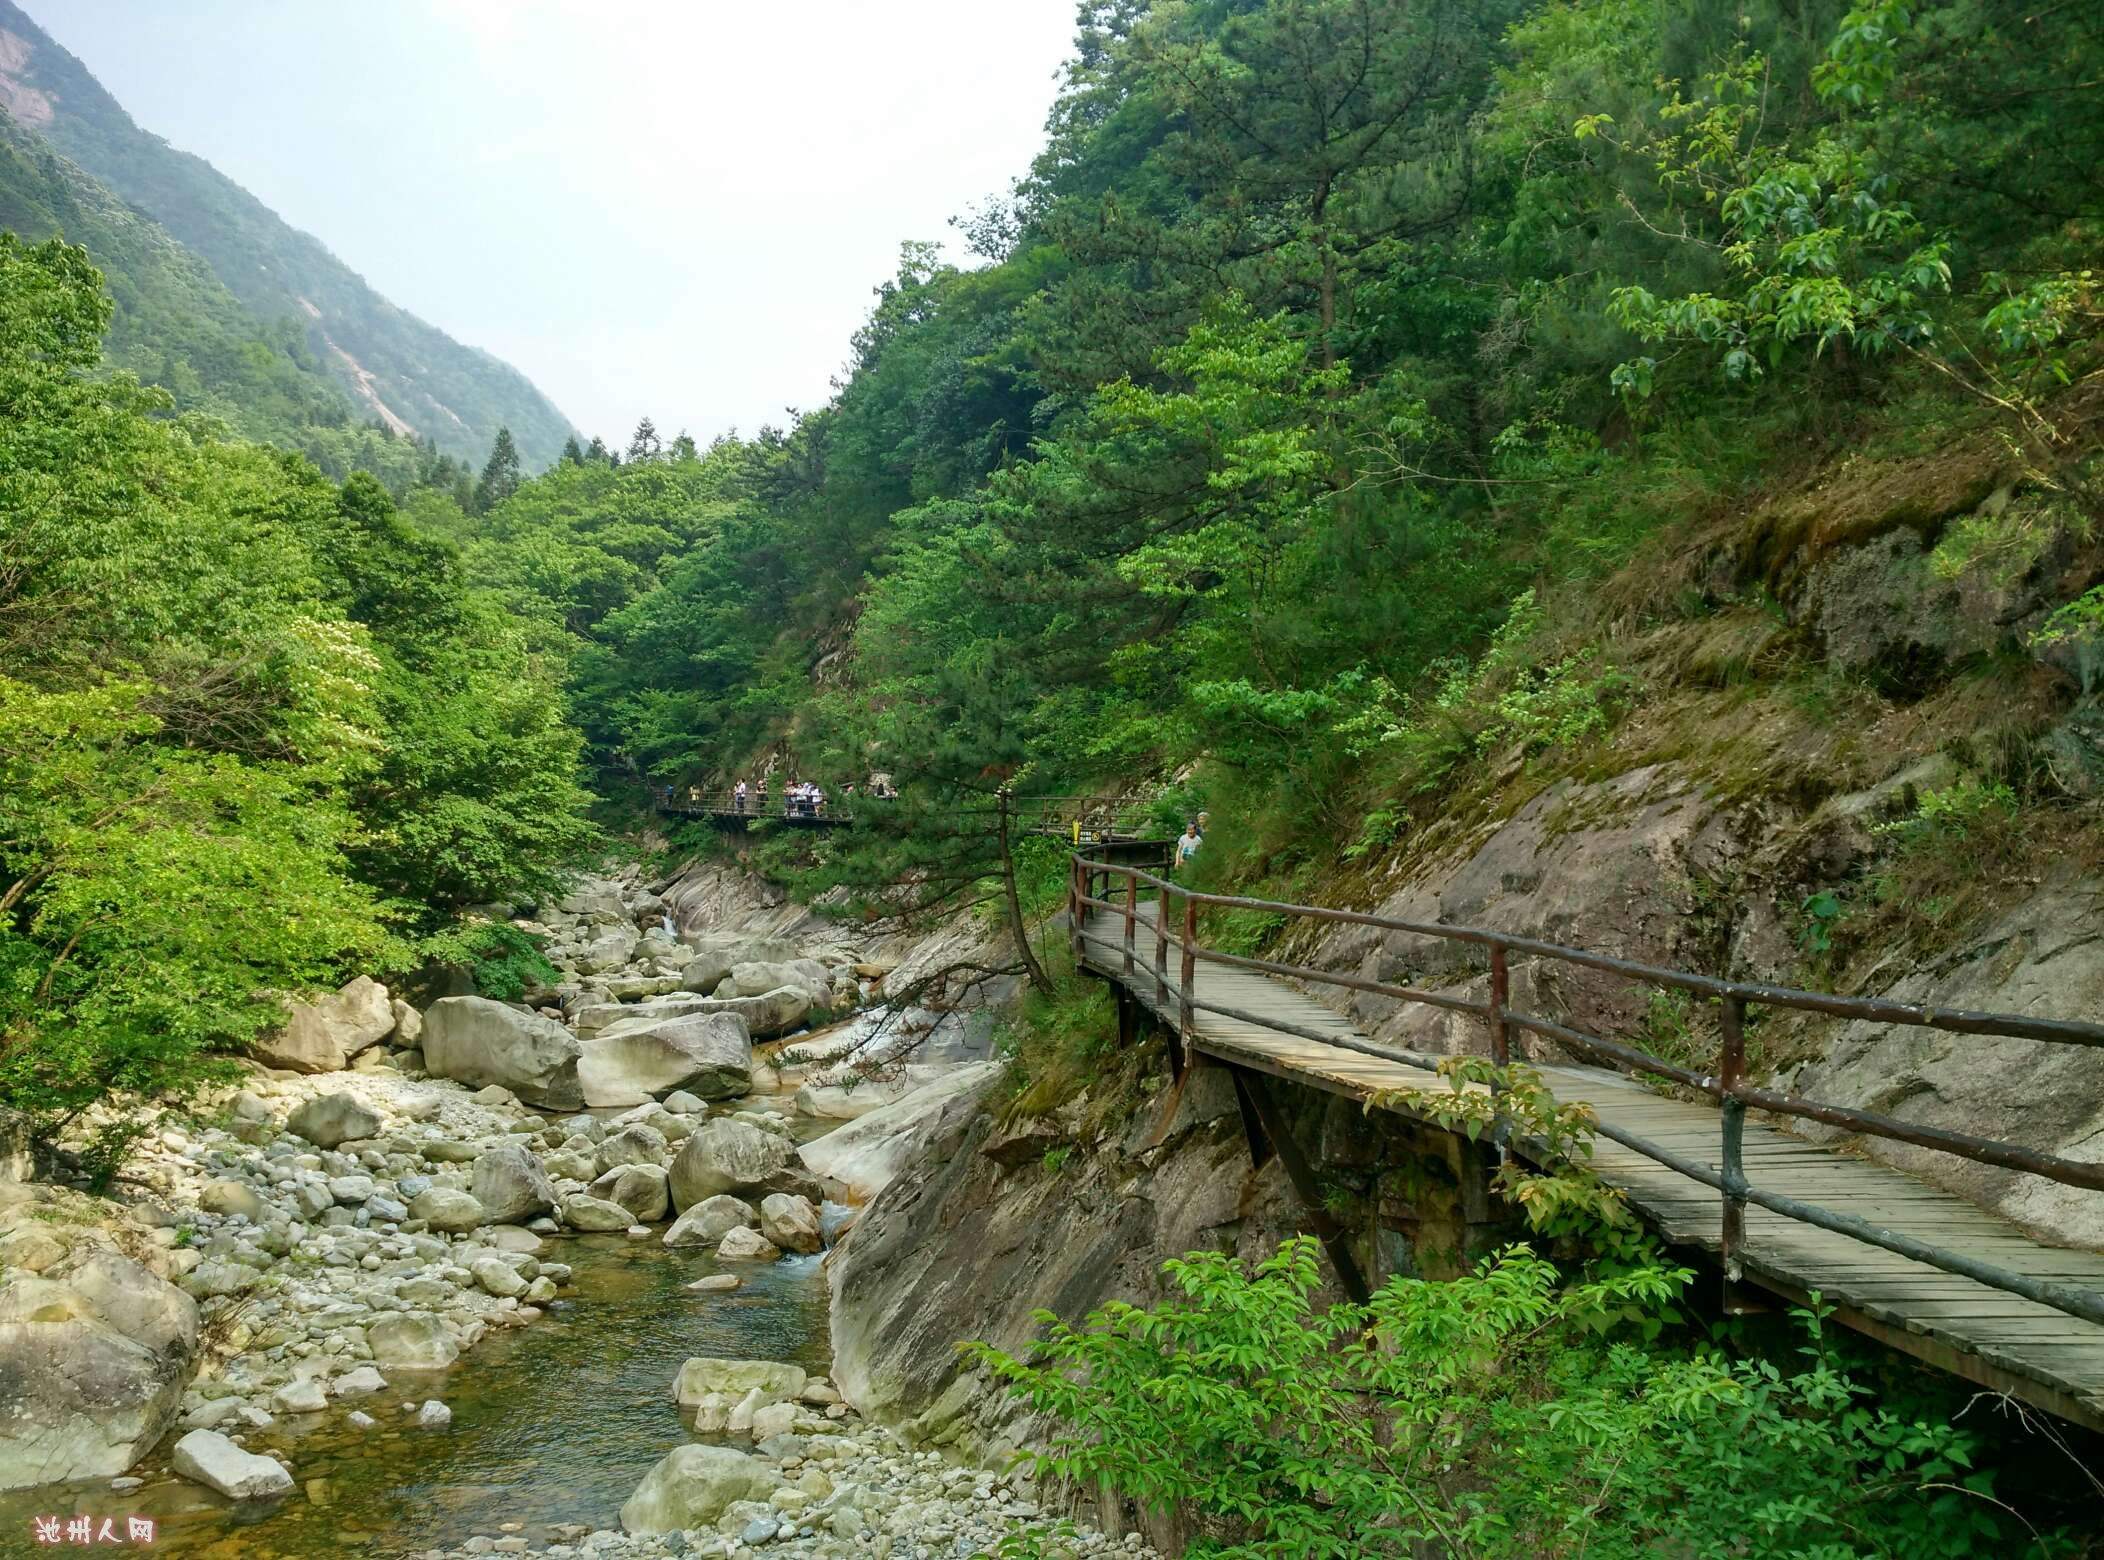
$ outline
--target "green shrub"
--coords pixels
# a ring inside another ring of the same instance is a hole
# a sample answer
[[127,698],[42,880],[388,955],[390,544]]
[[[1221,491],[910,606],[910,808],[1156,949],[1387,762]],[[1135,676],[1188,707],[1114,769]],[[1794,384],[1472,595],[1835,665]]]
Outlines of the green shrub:
[[1975,1438],[1950,1426],[1905,1420],[1881,1408],[1835,1363],[1816,1312],[1802,1313],[1802,1357],[1791,1366],[1730,1358],[1708,1346],[1640,1343],[1622,1316],[1670,1313],[1692,1275],[1655,1264],[1576,1281],[1525,1247],[1513,1246],[1452,1282],[1394,1278],[1364,1305],[1315,1306],[1320,1246],[1300,1236],[1252,1268],[1217,1252],[1194,1252],[1163,1267],[1178,1295],[1152,1309],[1112,1301],[1073,1327],[1042,1311],[1043,1341],[1027,1361],[979,1342],[962,1348],[1058,1427],[1048,1451],[1024,1456],[1039,1474],[1109,1488],[1155,1511],[1184,1510],[1202,1532],[1190,1555],[1312,1560],[1436,1554],[1532,1560],[1549,1556],[1916,1557],[2015,1554],[2021,1547],[1991,1499],[1992,1477],[1971,1467]]
[[561,973],[541,952],[538,942],[510,924],[473,920],[453,926],[427,939],[423,952],[437,962],[468,971],[479,995],[502,1001],[518,1001],[527,990],[556,982]]

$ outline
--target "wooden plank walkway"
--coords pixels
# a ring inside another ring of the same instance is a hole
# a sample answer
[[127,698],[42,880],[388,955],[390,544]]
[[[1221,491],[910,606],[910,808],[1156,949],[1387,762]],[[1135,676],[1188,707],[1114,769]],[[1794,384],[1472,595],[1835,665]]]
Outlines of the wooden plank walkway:
[[[1981,1385],[2006,1391],[2056,1414],[2104,1431],[2104,1327],[1894,1253],[1748,1205],[1742,1254],[1745,1277],[1795,1302],[1814,1290],[1856,1329]],[[1951,1193],[1871,1161],[1809,1142],[1749,1118],[1744,1137],[1745,1175],[1758,1188],[1873,1221],[1891,1230],[2019,1272],[2104,1292],[2104,1255],[2038,1243],[2012,1224]],[[1378,1090],[1446,1091],[1447,1080],[1417,1068],[1202,1010],[1194,1014],[1194,1049],[1223,1060],[1358,1100]],[[1591,1103],[1601,1120],[1715,1170],[1720,1157],[1720,1114],[1712,1104],[1663,1097],[1620,1073],[1584,1065],[1535,1064],[1559,1101]],[[1593,1166],[1672,1245],[1719,1251],[1722,1199],[1716,1190],[1608,1139],[1595,1141]],[[1301,1030],[1365,1040],[1353,1024],[1314,998],[1274,977],[1198,962],[1197,1000],[1279,1020]],[[1176,1027],[1180,954],[1172,931],[1166,1004],[1155,984],[1152,904],[1141,904],[1132,976],[1123,974],[1123,917],[1092,909],[1084,922],[1084,963]]]

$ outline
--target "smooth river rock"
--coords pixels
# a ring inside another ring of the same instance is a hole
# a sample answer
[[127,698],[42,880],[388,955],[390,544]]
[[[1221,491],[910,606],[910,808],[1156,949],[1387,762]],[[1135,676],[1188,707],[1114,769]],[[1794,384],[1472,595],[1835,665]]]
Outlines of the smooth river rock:
[[745,1018],[736,1012],[714,1011],[661,1019],[639,1018],[612,1024],[597,1037],[582,1043],[577,1075],[587,1106],[628,1106],[677,1090],[709,1100],[739,1097],[752,1091],[752,1042]]
[[396,1019],[386,987],[362,975],[329,996],[312,1003],[287,1002],[285,1025],[254,1042],[251,1053],[265,1065],[306,1074],[343,1070],[360,1053],[384,1038],[395,1028]]
[[789,1139],[738,1120],[718,1118],[705,1122],[686,1140],[671,1167],[670,1179],[673,1204],[682,1211],[718,1194],[772,1189],[770,1185],[790,1169],[797,1151]]
[[822,1249],[823,1243],[815,1206],[805,1197],[777,1192],[764,1198],[760,1206],[760,1231],[772,1243],[786,1251],[814,1253]]
[[733,1448],[691,1444],[675,1448],[652,1469],[620,1511],[621,1527],[630,1534],[658,1534],[712,1526],[735,1501],[765,1499],[778,1481],[770,1466]]
[[476,1158],[470,1180],[470,1192],[482,1206],[490,1223],[521,1224],[536,1216],[551,1211],[555,1202],[555,1188],[539,1161],[525,1148],[512,1145],[489,1150]]
[[295,1109],[287,1119],[287,1130],[322,1148],[331,1149],[346,1141],[371,1138],[380,1132],[381,1120],[378,1114],[349,1094],[337,1093],[311,1098]]
[[115,1251],[101,1250],[49,1266],[42,1276],[14,1276],[0,1292],[0,1491],[57,1481],[118,1476],[151,1449],[177,1413],[198,1344],[198,1311],[191,1297]]
[[708,1197],[686,1210],[666,1231],[663,1240],[666,1246],[716,1246],[730,1229],[755,1227],[758,1222],[758,1211],[750,1204],[725,1193]]
[[190,1431],[175,1444],[171,1461],[174,1472],[234,1500],[266,1499],[289,1491],[294,1483],[290,1473],[274,1459],[248,1452],[221,1433],[206,1428]]
[[480,996],[442,998],[425,1012],[422,1042],[426,1069],[432,1074],[476,1086],[500,1085],[530,1103],[550,1109],[576,1109],[584,1103],[577,1075],[581,1044],[562,1024],[536,1013],[526,1013]]
[[458,1356],[458,1349],[441,1321],[434,1316],[416,1313],[391,1313],[377,1318],[367,1326],[367,1341],[376,1362],[384,1368],[403,1370],[443,1369],[453,1364]]

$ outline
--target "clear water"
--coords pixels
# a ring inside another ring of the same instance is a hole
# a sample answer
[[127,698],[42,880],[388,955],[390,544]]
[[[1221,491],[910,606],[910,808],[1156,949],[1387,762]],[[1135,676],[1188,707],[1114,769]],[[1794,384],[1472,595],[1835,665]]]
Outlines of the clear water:
[[[773,1263],[718,1263],[711,1252],[613,1235],[550,1240],[542,1255],[575,1268],[565,1299],[532,1325],[491,1333],[448,1372],[391,1381],[389,1390],[355,1404],[381,1422],[363,1433],[342,1423],[349,1404],[300,1421],[284,1420],[244,1444],[280,1458],[296,1477],[295,1490],[276,1502],[246,1509],[166,1473],[164,1444],[143,1488],[120,1496],[101,1482],[0,1495],[0,1555],[54,1552],[33,1542],[32,1517],[59,1513],[114,1517],[120,1534],[133,1513],[157,1520],[154,1554],[254,1560],[342,1555],[391,1556],[457,1543],[514,1522],[528,1538],[547,1538],[556,1524],[616,1527],[619,1507],[663,1453],[689,1439],[670,1392],[681,1362],[694,1355],[788,1361],[822,1373],[829,1365],[827,1291],[818,1256],[789,1256]],[[442,1399],[454,1412],[448,1429],[419,1431],[404,1411],[428,1398]],[[735,1271],[743,1283],[730,1292],[689,1293],[684,1284],[716,1271]],[[801,1136],[837,1123],[798,1122]]]

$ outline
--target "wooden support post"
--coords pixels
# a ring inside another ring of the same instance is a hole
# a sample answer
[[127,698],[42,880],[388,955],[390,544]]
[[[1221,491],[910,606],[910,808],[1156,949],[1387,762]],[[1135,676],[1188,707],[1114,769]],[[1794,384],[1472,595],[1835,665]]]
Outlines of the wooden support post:
[[1133,872],[1126,876],[1126,891],[1123,915],[1123,973],[1129,979],[1135,971],[1135,946],[1138,884],[1137,873]]
[[1244,1069],[1229,1066],[1228,1071],[1235,1091],[1240,1117],[1253,1168],[1262,1168],[1273,1156],[1273,1146],[1262,1122]]
[[1140,1029],[1140,1017],[1138,1001],[1122,983],[1113,983],[1115,993],[1118,1047],[1123,1051],[1137,1043]]
[[1506,1016],[1510,998],[1507,950],[1501,945],[1493,945],[1491,952],[1490,988],[1488,1021],[1490,1032],[1491,1057],[1496,1065],[1503,1068],[1510,1063],[1510,1045],[1509,1026]]
[[1195,1024],[1195,959],[1197,908],[1194,900],[1186,892],[1184,905],[1181,957],[1181,993],[1179,1023],[1181,1033],[1187,1039],[1192,1035]]
[[1251,1069],[1232,1068],[1238,1101],[1244,1109],[1245,1126],[1252,1115],[1278,1156],[1307,1214],[1309,1223],[1324,1244],[1348,1298],[1362,1305],[1368,1300],[1371,1293],[1351,1251],[1348,1237],[1326,1210],[1312,1170],[1293,1139],[1282,1111],[1269,1091],[1267,1079]]
[[1168,1011],[1167,958],[1168,939],[1166,895],[1157,890],[1155,905],[1155,952],[1154,963],[1157,1010],[1165,1015]]

